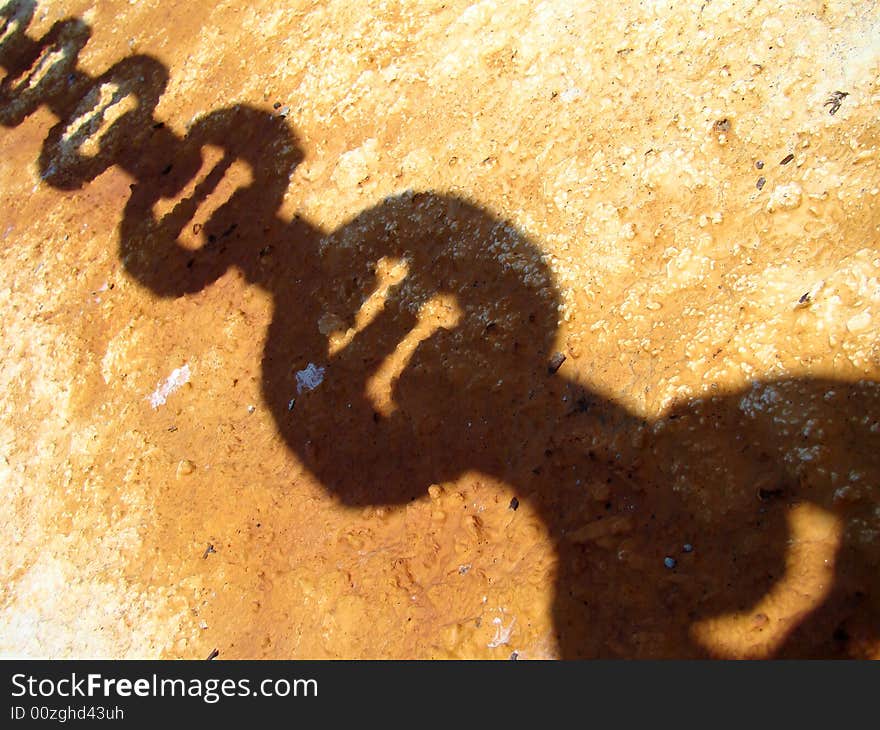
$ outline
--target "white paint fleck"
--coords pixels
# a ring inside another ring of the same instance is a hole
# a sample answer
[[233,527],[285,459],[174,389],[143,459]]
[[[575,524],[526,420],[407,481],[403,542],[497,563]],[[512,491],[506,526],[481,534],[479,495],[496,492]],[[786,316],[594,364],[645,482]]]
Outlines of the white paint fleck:
[[175,369],[165,381],[158,384],[157,388],[148,398],[153,409],[165,404],[169,395],[177,390],[190,380],[191,372],[187,363],[180,368]]
[[311,391],[320,385],[324,378],[325,368],[316,366],[310,362],[306,368],[296,373],[297,389],[298,394],[304,391]]
[[493,623],[495,626],[495,634],[492,640],[487,644],[488,648],[495,648],[509,643],[512,631],[516,621],[514,617],[509,626],[505,628],[500,617],[493,618]]

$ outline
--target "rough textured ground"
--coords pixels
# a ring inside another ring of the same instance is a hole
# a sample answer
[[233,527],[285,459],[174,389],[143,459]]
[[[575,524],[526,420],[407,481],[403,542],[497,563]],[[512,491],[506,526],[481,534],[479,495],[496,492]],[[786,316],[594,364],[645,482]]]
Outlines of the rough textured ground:
[[222,658],[799,657],[880,657],[880,206],[880,8],[872,2],[476,2],[102,2],[6,2],[0,39],[0,353],[0,522],[0,654],[39,657],[205,657],[216,647]]

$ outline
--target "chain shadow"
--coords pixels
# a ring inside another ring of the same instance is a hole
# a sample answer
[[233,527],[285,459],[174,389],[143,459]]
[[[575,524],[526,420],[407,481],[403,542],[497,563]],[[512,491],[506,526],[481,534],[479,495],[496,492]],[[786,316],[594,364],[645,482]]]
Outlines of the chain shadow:
[[[79,20],[62,21],[37,42],[22,34],[34,12],[32,1],[6,5],[0,59],[9,74],[0,87],[0,123],[13,127],[43,103],[60,119],[43,144],[39,167],[46,182],[65,191],[80,187],[114,164],[135,178],[120,226],[120,258],[129,274],[161,298],[200,292],[233,266],[273,297],[274,309],[262,361],[262,394],[286,443],[329,492],[347,506],[402,505],[425,496],[428,487],[476,471],[504,481],[537,512],[550,534],[558,559],[553,606],[556,639],[561,657],[704,657],[712,653],[693,633],[697,623],[733,613],[753,614],[790,569],[791,508],[804,502],[836,515],[844,526],[834,556],[833,586],[771,646],[770,656],[845,657],[854,643],[877,641],[879,609],[876,485],[880,476],[879,394],[876,384],[801,378],[755,384],[747,390],[679,404],[651,423],[552,368],[559,296],[538,244],[473,202],[429,192],[398,194],[333,231],[324,231],[297,217],[288,222],[277,215],[292,174],[304,155],[283,118],[242,105],[211,112],[179,139],[152,115],[169,77],[161,63],[146,56],[125,58],[95,80],[76,70],[76,58],[90,32]],[[249,173],[204,221],[199,215],[239,162]],[[136,106],[105,126],[105,111],[129,95]],[[83,143],[97,138],[95,155],[80,154]],[[208,147],[221,150],[214,162],[205,155]],[[172,201],[166,214],[156,213],[162,201]]]

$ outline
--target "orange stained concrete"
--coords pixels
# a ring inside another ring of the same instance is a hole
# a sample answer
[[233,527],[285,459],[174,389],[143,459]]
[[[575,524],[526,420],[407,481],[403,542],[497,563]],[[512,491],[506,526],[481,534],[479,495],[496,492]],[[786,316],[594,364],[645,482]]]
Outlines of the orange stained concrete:
[[621,3],[519,2],[14,2],[0,6],[0,316],[0,515],[8,538],[0,549],[0,651],[4,656],[204,658],[216,647],[222,658],[880,657],[880,397],[878,204],[880,14],[872,2]]

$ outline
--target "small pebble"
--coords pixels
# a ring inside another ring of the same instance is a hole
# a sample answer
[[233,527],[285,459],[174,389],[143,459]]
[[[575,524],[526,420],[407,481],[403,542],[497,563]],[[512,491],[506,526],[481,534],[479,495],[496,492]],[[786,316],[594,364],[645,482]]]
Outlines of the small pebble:
[[666,557],[664,560],[664,564],[666,568],[671,569],[675,568],[676,564],[677,564],[675,559],[671,557]]
[[693,550],[693,546],[689,543],[685,544],[684,544],[682,550],[686,553],[691,553]]
[[551,358],[548,365],[548,372],[552,374],[556,373],[562,365],[566,359],[566,356],[560,352],[556,352]]
[[759,160],[755,162],[755,167],[760,170],[761,168],[762,170],[764,166],[764,162],[760,160]]
[[179,462],[177,469],[177,477],[185,476],[189,475],[193,473],[195,469],[195,465],[190,460],[184,459]]
[[255,412],[256,408],[254,405],[249,405],[247,408],[248,413],[251,414]]

